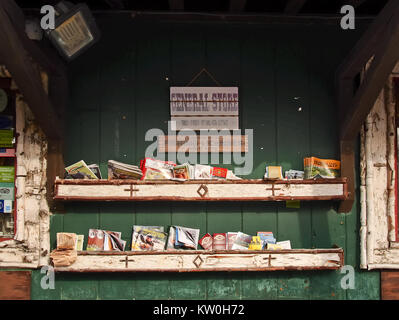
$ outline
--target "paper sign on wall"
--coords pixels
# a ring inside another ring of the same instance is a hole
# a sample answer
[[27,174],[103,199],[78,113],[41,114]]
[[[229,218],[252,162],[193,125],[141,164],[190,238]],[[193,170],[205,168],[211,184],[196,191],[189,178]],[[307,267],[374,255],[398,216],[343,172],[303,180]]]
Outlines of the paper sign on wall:
[[193,130],[208,129],[224,129],[233,130],[239,128],[238,122],[239,108],[239,104],[238,87],[170,87],[170,110],[173,123],[172,130],[185,130],[189,129]]

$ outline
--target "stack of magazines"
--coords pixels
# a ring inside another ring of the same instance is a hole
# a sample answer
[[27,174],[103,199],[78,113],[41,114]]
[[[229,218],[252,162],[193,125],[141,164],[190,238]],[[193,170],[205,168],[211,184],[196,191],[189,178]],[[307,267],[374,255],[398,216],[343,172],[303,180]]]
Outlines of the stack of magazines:
[[132,179],[139,180],[142,178],[143,174],[141,170],[138,166],[126,164],[112,160],[108,160],[108,179]]

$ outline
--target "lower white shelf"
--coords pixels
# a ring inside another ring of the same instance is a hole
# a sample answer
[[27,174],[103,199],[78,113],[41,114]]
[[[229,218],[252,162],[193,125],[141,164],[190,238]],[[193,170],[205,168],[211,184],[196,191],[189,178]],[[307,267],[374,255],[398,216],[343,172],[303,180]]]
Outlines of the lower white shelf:
[[268,271],[291,270],[333,270],[340,269],[344,264],[344,253],[342,247],[332,249],[306,249],[247,251],[208,251],[202,250],[156,251],[126,252],[104,251],[100,252],[86,251],[79,251],[75,262],[67,267],[56,267],[55,272],[192,272],[231,271]]

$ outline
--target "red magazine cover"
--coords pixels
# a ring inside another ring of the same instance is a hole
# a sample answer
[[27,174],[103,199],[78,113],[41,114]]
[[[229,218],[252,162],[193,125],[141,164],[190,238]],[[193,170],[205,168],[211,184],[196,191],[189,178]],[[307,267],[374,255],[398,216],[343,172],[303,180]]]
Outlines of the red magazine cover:
[[220,178],[224,178],[224,180],[227,176],[228,169],[224,168],[214,167],[212,169],[212,177]]
[[226,248],[226,233],[214,233],[213,236],[213,242],[212,249],[215,250],[225,250]]
[[213,240],[212,236],[208,233],[207,233],[199,240],[199,244],[206,250],[212,250]]

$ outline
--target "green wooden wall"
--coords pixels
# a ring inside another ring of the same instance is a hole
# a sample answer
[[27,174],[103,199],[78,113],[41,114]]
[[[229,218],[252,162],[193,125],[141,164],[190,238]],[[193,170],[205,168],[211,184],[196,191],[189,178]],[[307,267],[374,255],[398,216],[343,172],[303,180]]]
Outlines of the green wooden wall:
[[[150,142],[144,142],[144,135],[148,129],[159,128],[166,131],[169,115],[169,86],[184,86],[205,66],[223,86],[238,86],[240,95],[240,127],[254,129],[254,168],[249,178],[263,178],[265,165],[280,164],[285,169],[303,169],[303,158],[311,155],[327,158],[339,157],[337,112],[333,97],[333,78],[336,67],[361,34],[361,27],[354,31],[342,31],[337,24],[317,24],[265,25],[206,23],[154,23],[136,22],[127,16],[108,14],[96,17],[103,34],[102,41],[70,65],[71,83],[71,99],[68,110],[66,150],[65,159],[67,165],[82,159],[89,163],[100,163],[104,175],[108,159],[138,164]],[[56,213],[51,218],[51,242],[54,249],[56,233],[62,231],[84,234],[87,242],[88,228],[100,228],[120,231],[130,246],[131,225],[183,225],[201,229],[201,234],[217,232],[238,231],[254,234],[259,230],[272,230],[279,240],[291,239],[292,248],[329,248],[336,244],[345,249],[345,263],[356,267],[355,289],[342,290],[340,282],[343,275],[340,271],[171,274],[56,274],[56,290],[43,290],[40,286],[41,273],[33,271],[32,298],[39,299],[380,299],[380,273],[359,271],[359,206],[357,202],[351,213],[345,215],[336,213],[337,204],[332,202],[301,203],[299,210],[287,208],[285,203],[164,203],[75,203],[66,205],[66,213]],[[210,79],[204,76],[199,78],[195,85],[215,85]]]

